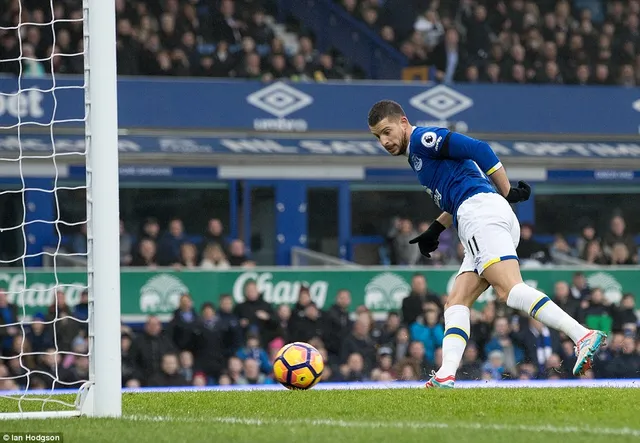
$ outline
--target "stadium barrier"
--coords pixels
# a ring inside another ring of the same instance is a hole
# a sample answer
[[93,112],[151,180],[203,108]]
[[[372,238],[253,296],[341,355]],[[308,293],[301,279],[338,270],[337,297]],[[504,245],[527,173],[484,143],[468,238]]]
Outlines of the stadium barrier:
[[[403,300],[410,292],[412,276],[417,273],[427,277],[429,289],[439,294],[445,294],[451,289],[458,267],[428,268],[364,267],[360,269],[347,269],[343,267],[293,268],[259,268],[218,271],[177,271],[172,268],[157,269],[152,271],[142,268],[122,268],[121,273],[121,311],[124,322],[134,323],[144,321],[149,314],[158,315],[164,322],[171,317],[182,294],[189,292],[197,309],[206,301],[217,303],[220,294],[231,294],[237,304],[243,301],[243,289],[248,281],[255,280],[265,300],[274,304],[291,304],[296,303],[301,286],[307,286],[315,303],[323,310],[334,304],[338,289],[348,289],[352,296],[351,311],[364,304],[378,318],[384,318],[387,312],[400,309]],[[86,283],[86,273],[59,268],[56,273],[43,270],[28,270],[24,275],[22,271],[7,269],[0,273],[0,286],[8,289],[10,302],[21,304],[23,300],[27,317],[46,310],[54,301],[55,291],[65,291],[67,304],[72,307],[79,302],[82,288]],[[599,267],[595,268],[561,267],[523,269],[523,276],[527,283],[551,295],[555,284],[561,280],[571,283],[573,275],[578,271],[584,272],[589,286],[601,288],[609,301],[617,304],[625,293],[635,293],[640,286],[640,273],[637,267]],[[486,302],[495,298],[491,287],[478,299],[477,308],[481,309]],[[636,293],[636,304],[640,307],[640,293]]]

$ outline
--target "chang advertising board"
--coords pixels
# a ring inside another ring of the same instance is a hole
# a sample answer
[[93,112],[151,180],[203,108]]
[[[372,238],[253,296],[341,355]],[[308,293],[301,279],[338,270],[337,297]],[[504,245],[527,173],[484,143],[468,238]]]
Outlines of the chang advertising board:
[[[360,270],[330,269],[256,268],[249,270],[199,271],[175,271],[169,268],[152,270],[125,268],[121,269],[121,307],[124,320],[145,319],[149,315],[160,315],[167,319],[177,308],[181,294],[190,293],[196,307],[205,302],[217,304],[220,294],[231,294],[236,304],[244,302],[244,288],[248,281],[255,281],[264,300],[276,306],[282,304],[295,305],[301,286],[308,287],[313,301],[324,311],[334,305],[337,292],[346,288],[351,293],[352,303],[349,309],[353,313],[358,306],[365,306],[375,315],[382,318],[390,311],[400,311],[404,299],[411,291],[412,275],[422,272],[428,280],[429,288],[439,294],[447,294],[450,290],[458,269],[448,267],[439,269],[367,268]],[[44,311],[54,302],[57,290],[64,291],[67,303],[72,307],[78,303],[87,281],[86,273],[62,270],[55,273],[47,271],[23,271],[7,270],[0,274],[0,287],[7,289],[9,302],[14,303],[29,316]],[[601,288],[607,300],[614,304],[619,303],[624,293],[631,292],[640,285],[640,274],[636,268],[567,268],[523,269],[523,277],[527,283],[550,295],[557,281],[570,282],[575,271],[584,271],[589,286]],[[495,299],[495,295],[490,288],[478,300],[475,307],[481,310],[485,303]],[[636,295],[636,303],[640,302],[640,296]]]

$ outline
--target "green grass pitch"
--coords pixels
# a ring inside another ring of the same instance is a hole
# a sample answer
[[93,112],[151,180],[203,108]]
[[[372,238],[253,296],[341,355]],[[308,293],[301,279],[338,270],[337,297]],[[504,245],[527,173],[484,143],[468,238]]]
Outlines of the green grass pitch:
[[[466,389],[430,391],[419,389],[356,390],[267,391],[144,393],[123,394],[123,419],[100,419],[78,418],[0,421],[0,432],[63,432],[64,442],[253,442],[344,442],[353,443],[386,442],[395,443],[414,442],[455,443],[542,442],[546,441],[603,443],[640,442],[640,389],[574,388],[510,389]],[[15,412],[16,404],[14,400],[0,399],[0,412]]]

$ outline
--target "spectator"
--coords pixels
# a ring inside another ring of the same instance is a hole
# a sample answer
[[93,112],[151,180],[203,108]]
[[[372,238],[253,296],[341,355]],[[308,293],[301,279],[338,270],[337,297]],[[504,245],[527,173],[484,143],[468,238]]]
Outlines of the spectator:
[[430,362],[434,362],[435,352],[436,348],[441,348],[444,335],[444,327],[439,321],[439,311],[436,305],[429,305],[425,310],[423,316],[418,317],[415,322],[410,325],[411,341],[418,341],[423,344],[425,352],[425,358]]
[[89,380],[89,358],[85,355],[75,357],[73,366],[68,369],[61,369],[58,373],[60,381],[66,384],[59,386],[68,389],[78,389],[85,382]]
[[308,286],[301,285],[298,294],[298,299],[295,305],[293,306],[291,316],[292,314],[290,329],[294,324],[298,319],[304,318],[304,312],[307,306],[312,303],[311,295]]
[[403,299],[402,304],[402,316],[403,324],[408,326],[415,322],[417,318],[421,316],[423,312],[425,304],[429,302],[434,303],[442,310],[443,306],[437,294],[429,290],[427,278],[422,274],[414,274],[411,281],[411,291],[408,296]]
[[446,32],[444,40],[434,48],[433,52],[430,56],[430,62],[436,67],[436,79],[444,83],[453,83],[454,80],[462,80],[464,77],[462,73],[466,67],[466,63],[468,59],[466,54],[459,45],[459,36],[458,31],[454,28],[449,28]]
[[342,344],[352,330],[353,324],[349,317],[349,308],[351,304],[351,295],[349,291],[342,289],[336,295],[336,302],[328,310],[325,315],[326,329],[326,333],[324,338],[327,349],[331,358],[338,358],[340,354]]
[[303,313],[304,315],[296,320],[289,332],[291,340],[295,341],[308,342],[314,338],[324,338],[326,329],[321,311],[317,307],[315,303],[312,302],[306,305]]
[[211,270],[216,269],[222,270],[230,268],[230,265],[222,248],[219,244],[215,243],[209,243],[205,248],[203,252],[203,258],[199,266],[203,269],[207,269]]
[[8,356],[13,345],[13,338],[19,334],[21,334],[19,327],[14,325],[19,322],[17,306],[13,303],[9,303],[7,291],[0,288],[0,356]]
[[278,324],[277,330],[277,334],[283,341],[287,342],[291,342],[289,332],[289,328],[291,316],[291,309],[289,305],[283,304],[278,307],[276,313]]
[[198,265],[198,261],[197,248],[193,243],[189,242],[185,242],[180,245],[180,267],[190,269],[195,269]]
[[148,386],[156,387],[177,386],[187,386],[188,383],[184,376],[179,371],[180,368],[177,355],[173,353],[169,353],[162,356],[161,370],[153,374],[149,379]]
[[521,234],[519,243],[517,250],[518,255],[524,262],[531,261],[542,263],[548,262],[548,252],[546,247],[538,242],[533,237],[533,226],[529,224],[523,223],[521,226]]
[[132,257],[133,239],[131,235],[127,232],[123,221],[120,219],[120,262],[121,266],[129,266],[132,261]]
[[219,324],[219,328],[223,335],[223,343],[225,351],[225,358],[235,354],[238,349],[243,345],[243,332],[238,318],[234,313],[234,305],[232,296],[228,294],[222,294],[219,299],[219,308],[217,313]]
[[623,339],[622,348],[622,352],[613,358],[606,368],[607,372],[611,378],[637,378],[640,373],[640,357],[636,351],[636,340],[632,337],[628,336]]
[[365,364],[365,360],[361,354],[357,352],[353,352],[347,356],[345,364],[340,366],[340,372],[339,381],[348,382],[361,382],[368,381],[367,370]]
[[155,241],[149,238],[144,238],[138,245],[138,250],[132,261],[131,266],[136,267],[145,267],[154,268],[157,266],[156,251],[156,245]]
[[132,357],[131,348],[133,341],[131,333],[124,331],[121,334],[121,357],[122,387],[127,386],[134,379],[140,386],[142,377],[140,371]]
[[610,264],[615,266],[624,265],[631,265],[635,264],[634,259],[630,256],[630,252],[626,245],[620,242],[613,244],[610,254]]
[[77,254],[87,254],[87,225],[88,224],[84,223],[80,225],[79,231],[71,237],[69,248],[70,252]]
[[247,358],[244,362],[244,376],[247,384],[252,385],[258,385],[269,384],[273,383],[272,379],[268,378],[264,373],[260,371],[260,365],[258,361],[252,358]]
[[596,265],[605,265],[609,263],[603,252],[600,241],[597,239],[593,239],[586,244],[583,257],[582,255],[581,257],[586,263]]
[[[139,235],[139,243],[147,239],[155,243],[159,240],[160,228],[159,224],[156,218],[152,217],[149,217],[143,222],[141,231]],[[136,249],[139,249],[139,245],[136,245]]]
[[[500,365],[493,367],[492,371],[496,371],[498,368],[511,374],[516,373],[516,365],[523,360],[525,355],[514,336],[508,321],[507,317],[496,317],[494,324],[493,337],[489,340],[485,346],[485,353],[488,357],[489,362],[494,365],[498,360],[497,354],[494,354],[493,361],[490,356],[493,351],[500,351]],[[493,373],[494,377],[497,374]]]
[[611,305],[609,301],[605,299],[603,291],[599,288],[593,288],[590,296],[587,301],[585,309],[581,311],[581,316],[580,321],[588,328],[601,330],[608,334],[612,330],[613,320],[613,314]]
[[572,283],[570,290],[572,297],[577,300],[584,300],[589,297],[591,293],[591,289],[588,284],[586,277],[583,272],[579,271],[573,274]]
[[269,357],[266,351],[260,345],[260,339],[258,335],[254,334],[249,334],[246,341],[246,345],[237,352],[236,356],[242,360],[252,359],[259,363],[259,368],[262,373],[269,374],[272,370],[272,366],[269,360]]
[[473,341],[468,342],[464,352],[460,368],[458,369],[456,377],[457,380],[480,380],[482,376],[482,367],[479,361],[479,355],[477,346]]
[[265,10],[258,8],[252,13],[251,20],[248,24],[247,34],[253,38],[257,45],[264,45],[273,40],[274,36],[274,33],[265,22]]
[[554,286],[554,290],[553,299],[554,303],[573,318],[577,317],[580,307],[580,303],[570,295],[570,288],[568,284],[564,281],[557,281]]
[[197,371],[203,373],[207,378],[215,380],[220,377],[224,366],[224,333],[221,329],[219,319],[216,315],[215,307],[210,303],[204,303],[201,309],[201,314],[195,330],[194,345],[194,352],[195,367]]
[[369,371],[374,367],[376,359],[376,354],[375,345],[369,334],[370,328],[370,321],[367,316],[360,314],[357,318],[353,325],[353,331],[342,343],[340,358],[340,362],[345,363],[353,353],[360,355],[363,360],[364,370]]
[[56,290],[55,301],[49,306],[46,321],[51,324],[55,334],[54,339],[58,349],[62,351],[71,351],[73,340],[82,328],[80,323],[73,315],[71,309],[67,304],[66,299],[66,294],[62,289]]
[[621,331],[631,333],[636,333],[638,322],[638,318],[636,313],[635,298],[633,294],[628,293],[623,296],[619,307],[615,313],[612,331]]
[[[52,329],[49,325],[45,324],[45,316],[41,313],[37,313],[33,317],[29,328],[26,333],[26,338],[31,345],[34,352],[44,352],[46,349],[54,346]],[[0,305],[2,302],[2,294],[0,291]]]
[[194,371],[194,361],[193,354],[188,351],[182,351],[179,355],[179,367],[178,372],[186,381],[188,385],[193,385],[194,383],[196,373]]
[[222,222],[216,218],[209,219],[207,231],[204,234],[199,249],[200,255],[204,255],[204,251],[205,251],[207,247],[215,245],[219,246],[222,252],[226,255],[226,246],[227,246],[225,238],[224,238]]
[[418,261],[420,256],[420,252],[416,245],[409,244],[409,240],[418,235],[414,229],[411,221],[407,219],[401,219],[397,234],[393,238],[393,245],[395,260],[396,260],[394,264],[401,265],[415,265]]
[[259,292],[255,281],[251,280],[245,283],[244,290],[244,295],[245,301],[236,305],[234,312],[239,321],[245,336],[251,332],[259,334],[261,339],[261,343],[269,343],[274,337],[274,333],[277,329],[278,323],[270,303],[264,300]]
[[175,352],[175,347],[171,340],[162,333],[162,325],[159,319],[155,316],[149,316],[145,324],[143,333],[137,336],[133,342],[130,351],[131,355],[130,359],[136,367],[140,369],[142,378],[141,383],[145,386],[152,375],[161,372],[161,368],[163,355]]
[[194,349],[194,335],[198,320],[198,316],[193,306],[192,297],[188,294],[183,294],[180,298],[178,309],[174,310],[173,317],[167,327],[167,335],[179,351]]
[[[237,357],[230,357],[228,361],[227,370],[225,375],[229,377],[230,384],[238,385],[242,385],[249,384],[243,374],[243,364],[242,360]],[[258,370],[259,373],[259,367]]]
[[231,242],[230,246],[230,250],[228,258],[229,264],[232,266],[242,266],[249,261],[249,257],[246,255],[244,241],[236,239]]
[[186,240],[183,224],[180,219],[175,218],[169,221],[169,230],[160,238],[158,245],[158,253],[157,257],[158,265],[162,266],[175,265],[179,265],[181,260],[180,249],[181,251],[181,246]]
[[637,246],[634,239],[626,230],[626,223],[623,217],[619,215],[615,215],[610,222],[610,232],[605,236],[603,244],[605,254],[611,258],[609,259],[615,258],[617,261],[624,260],[624,252],[620,252],[620,247],[614,257],[613,256],[616,244],[620,243],[626,246],[628,254],[630,257],[633,264],[638,262]]
[[378,346],[391,346],[396,335],[401,325],[400,317],[398,313],[392,311],[387,314],[387,317],[384,323],[381,327],[374,329],[372,334],[372,338],[377,342]]
[[555,354],[563,354],[562,346],[558,332],[548,328],[540,322],[532,318],[522,319],[522,325],[514,336],[516,343],[520,344],[524,350],[524,357],[517,359],[516,363],[522,361],[533,364],[537,368],[538,372],[543,373],[548,369],[547,363],[551,356]]
[[584,258],[587,254],[587,246],[592,240],[597,240],[596,233],[595,229],[592,223],[588,222],[582,227],[580,235],[576,241],[576,247],[577,253],[579,257]]
[[504,366],[504,353],[497,348],[489,353],[487,361],[484,364],[482,368],[483,372],[482,379],[485,380],[491,380],[498,381],[503,379],[503,377],[510,375]]

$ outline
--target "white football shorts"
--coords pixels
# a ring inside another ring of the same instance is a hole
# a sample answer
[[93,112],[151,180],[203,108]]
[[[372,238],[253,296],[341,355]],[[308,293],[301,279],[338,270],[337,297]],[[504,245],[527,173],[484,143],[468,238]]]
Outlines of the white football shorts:
[[520,237],[520,224],[510,205],[505,198],[496,193],[479,193],[466,200],[459,206],[457,214],[458,234],[460,240],[464,246],[465,254],[458,275],[465,272],[476,272],[479,276],[489,266],[497,262],[509,259],[518,259],[516,251]]

